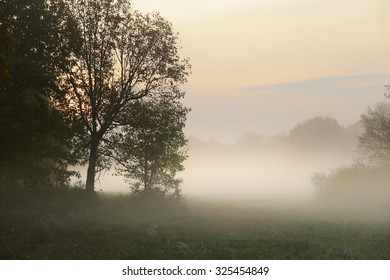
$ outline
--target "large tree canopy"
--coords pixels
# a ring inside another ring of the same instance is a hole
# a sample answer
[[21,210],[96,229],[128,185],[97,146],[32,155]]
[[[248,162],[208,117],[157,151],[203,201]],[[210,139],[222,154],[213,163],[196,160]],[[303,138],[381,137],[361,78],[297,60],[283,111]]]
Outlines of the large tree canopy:
[[0,0],[0,77],[0,181],[9,186],[16,182],[25,187],[32,187],[36,188],[45,185],[57,185],[63,182],[66,166],[69,161],[70,140],[71,134],[61,114],[53,105],[53,100],[59,98],[62,94],[58,81],[62,69],[67,62],[72,44],[72,24],[67,15],[66,5],[60,0],[47,1],[43,0]]
[[142,14],[131,9],[129,2],[125,0],[69,0],[72,16],[76,22],[81,40],[81,47],[79,52],[75,52],[70,65],[65,69],[66,75],[63,86],[67,93],[67,97],[62,105],[74,122],[81,124],[84,132],[79,134],[79,150],[84,150],[88,167],[86,185],[87,190],[94,191],[95,173],[103,161],[103,153],[107,148],[105,141],[110,133],[115,129],[120,130],[122,114],[127,111],[133,100],[148,96],[167,95],[180,97],[183,95],[178,86],[186,81],[190,66],[186,59],[181,60],[178,54],[178,36],[172,29],[172,25],[158,14]]

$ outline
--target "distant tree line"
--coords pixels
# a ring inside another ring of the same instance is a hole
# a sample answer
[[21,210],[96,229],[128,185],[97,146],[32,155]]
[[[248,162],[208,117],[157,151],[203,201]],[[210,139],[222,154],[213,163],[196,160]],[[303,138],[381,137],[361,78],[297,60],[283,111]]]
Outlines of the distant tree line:
[[182,131],[189,110],[180,103],[185,94],[180,88],[191,71],[188,59],[181,59],[178,54],[179,47],[178,36],[172,28],[172,24],[156,13],[143,14],[133,9],[128,0],[0,0],[0,188],[4,190],[24,191],[29,190],[35,191],[67,187],[70,183],[70,177],[77,174],[69,171],[69,166],[87,165],[86,191],[93,193],[97,173],[114,165],[119,167],[118,171],[130,179],[139,191],[157,189],[167,193],[171,191],[178,194],[180,180],[176,178],[177,172],[183,169],[182,163],[186,156],[184,148],[187,142]]
[[268,154],[273,155],[278,154],[291,157],[297,156],[301,159],[306,159],[310,160],[314,157],[333,157],[338,156],[343,158],[350,157],[356,149],[358,142],[357,140],[361,132],[360,123],[358,122],[348,126],[342,126],[334,118],[322,116],[318,116],[301,122],[296,125],[287,133],[283,133],[272,136],[264,136],[250,131],[238,139],[235,143],[229,144],[223,144],[216,141],[211,141],[207,142],[194,138],[190,138],[190,147],[195,153],[199,150],[208,151],[211,153],[235,153],[243,155],[247,154],[261,158]]

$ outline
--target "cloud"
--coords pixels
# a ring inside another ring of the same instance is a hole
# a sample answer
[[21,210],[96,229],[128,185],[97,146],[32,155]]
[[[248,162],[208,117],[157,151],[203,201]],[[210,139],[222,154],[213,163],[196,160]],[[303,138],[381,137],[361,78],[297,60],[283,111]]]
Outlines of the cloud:
[[233,142],[247,132],[252,131],[269,136],[288,131],[298,123],[317,116],[327,116],[335,118],[343,125],[349,125],[359,120],[361,114],[365,112],[366,108],[378,102],[385,101],[384,94],[385,90],[384,86],[390,81],[390,77],[378,75],[361,75],[359,76],[331,77],[322,77],[294,82],[238,88],[234,90],[218,90],[210,89],[204,90],[187,88],[187,95],[185,99],[186,106],[191,106],[192,110],[188,118],[186,129],[187,135],[194,135],[204,139],[213,139],[222,141]]
[[267,85],[261,85],[241,88],[245,91],[254,92],[304,92],[314,94],[367,94],[369,91],[376,92],[381,89],[384,93],[384,85],[390,82],[390,77],[383,75],[358,75],[354,76],[344,76],[322,77],[314,78],[300,81]]

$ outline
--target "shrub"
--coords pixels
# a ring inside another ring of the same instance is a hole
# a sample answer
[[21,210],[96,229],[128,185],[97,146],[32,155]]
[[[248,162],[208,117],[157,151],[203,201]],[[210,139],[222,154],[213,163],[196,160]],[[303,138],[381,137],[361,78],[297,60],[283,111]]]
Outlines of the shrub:
[[354,202],[358,203],[367,202],[367,203],[390,202],[390,188],[389,184],[390,178],[390,169],[388,166],[384,167],[371,166],[360,163],[353,163],[355,164],[338,167],[331,169],[329,173],[319,172],[315,173],[312,177],[312,182],[316,190],[317,197],[321,200],[343,203]]

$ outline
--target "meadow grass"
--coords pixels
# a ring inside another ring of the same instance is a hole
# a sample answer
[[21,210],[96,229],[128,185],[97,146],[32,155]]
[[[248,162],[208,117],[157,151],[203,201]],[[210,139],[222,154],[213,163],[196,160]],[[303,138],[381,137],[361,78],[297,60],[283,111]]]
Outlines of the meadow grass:
[[72,196],[65,198],[31,199],[20,204],[3,203],[1,208],[0,243],[0,259],[283,259],[390,259],[390,223],[388,211],[367,215],[368,211],[354,212],[340,211],[325,205],[320,206],[306,203],[280,203],[264,200],[220,200],[187,198],[183,203],[166,200],[141,200],[125,195],[101,195],[98,199],[83,199]]

